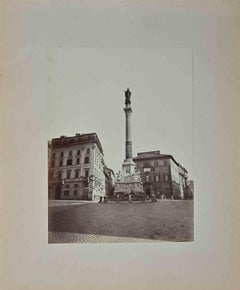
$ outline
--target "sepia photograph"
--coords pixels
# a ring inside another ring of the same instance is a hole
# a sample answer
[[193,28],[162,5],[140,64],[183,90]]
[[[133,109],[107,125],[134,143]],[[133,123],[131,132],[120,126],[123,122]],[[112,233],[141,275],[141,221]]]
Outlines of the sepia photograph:
[[240,229],[239,225],[240,209],[239,203],[240,181],[240,116],[239,112],[240,70],[240,5],[238,0],[118,0],[1,0],[0,5],[0,94],[1,98],[0,117],[0,290],[240,290]]
[[168,241],[173,242],[189,242],[194,240],[193,229],[194,225],[193,210],[194,187],[193,176],[193,109],[192,78],[193,52],[189,49],[153,49],[149,50],[137,49],[96,49],[76,48],[72,49],[48,48],[48,118],[49,122],[48,161],[48,221],[49,243],[134,242]]

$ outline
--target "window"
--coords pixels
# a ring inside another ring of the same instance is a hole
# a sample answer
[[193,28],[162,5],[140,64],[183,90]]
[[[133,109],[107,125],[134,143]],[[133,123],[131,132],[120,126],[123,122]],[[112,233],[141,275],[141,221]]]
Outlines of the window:
[[64,196],[68,196],[69,194],[69,190],[65,190],[64,192]]
[[158,167],[158,162],[156,160],[154,163],[155,168],[156,167]]
[[159,181],[159,177],[160,176],[156,175],[155,180],[157,183]]
[[159,160],[159,166],[163,166],[164,164],[164,160]]
[[89,176],[89,170],[87,170],[89,169],[85,170],[85,177],[88,178]]
[[89,157],[85,157],[84,162],[85,164],[89,163]]
[[78,184],[74,184],[74,188],[78,188]]
[[80,150],[77,150],[77,155],[80,155]]
[[54,159],[51,163],[51,167],[54,167],[55,163],[54,165],[55,162]]
[[55,157],[55,153],[53,153],[53,160]]
[[87,154],[90,154],[90,148],[87,148]]
[[68,159],[67,162],[67,166],[72,165],[72,159]]
[[72,156],[72,151],[69,151],[69,156]]
[[80,160],[81,159],[77,158],[77,164],[80,164]]
[[66,188],[69,188],[71,186],[68,184],[67,183]]
[[74,195],[77,195],[78,191],[77,189],[74,189],[74,193],[73,191]]
[[149,182],[149,176],[147,174],[146,178],[146,182]]
[[71,179],[70,178],[71,171],[67,171],[67,179]]
[[169,177],[166,173],[165,177],[165,181],[168,181],[169,179]]
[[61,152],[60,157],[63,157],[64,156],[64,152]]
[[59,165],[60,167],[63,166],[63,161],[61,159]]
[[79,178],[79,170],[75,170],[75,178]]

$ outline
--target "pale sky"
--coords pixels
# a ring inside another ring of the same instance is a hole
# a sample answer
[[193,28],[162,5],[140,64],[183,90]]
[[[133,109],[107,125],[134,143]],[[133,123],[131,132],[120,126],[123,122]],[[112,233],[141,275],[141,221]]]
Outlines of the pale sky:
[[48,118],[49,140],[61,135],[72,136],[76,133],[85,133],[96,132],[103,146],[106,165],[116,171],[120,169],[124,158],[125,139],[124,92],[128,87],[132,93],[132,127],[133,157],[139,152],[157,150],[164,154],[172,154],[176,160],[188,170],[190,179],[193,174],[193,106],[192,83],[192,50],[187,48],[159,48],[155,49],[149,48],[84,48],[80,47],[72,48],[63,47],[48,49],[49,79]]

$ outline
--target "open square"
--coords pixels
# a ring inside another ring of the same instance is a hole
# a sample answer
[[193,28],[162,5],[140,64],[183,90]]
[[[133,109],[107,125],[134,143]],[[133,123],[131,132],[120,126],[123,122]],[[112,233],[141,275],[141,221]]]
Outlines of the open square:
[[[99,204],[95,203],[78,203],[69,205],[66,203],[59,206],[55,206],[49,207],[49,243],[64,243],[81,242],[83,235],[88,235],[88,242],[95,242],[94,237],[101,236],[105,242],[112,242],[111,237],[126,237],[122,241],[131,241],[127,238],[134,238],[134,241],[138,241],[138,239],[143,239],[159,241],[178,241],[180,242],[193,241],[193,200],[161,200],[154,203],[148,202],[144,203],[140,202],[126,203],[128,202]],[[96,242],[100,241],[96,239]]]

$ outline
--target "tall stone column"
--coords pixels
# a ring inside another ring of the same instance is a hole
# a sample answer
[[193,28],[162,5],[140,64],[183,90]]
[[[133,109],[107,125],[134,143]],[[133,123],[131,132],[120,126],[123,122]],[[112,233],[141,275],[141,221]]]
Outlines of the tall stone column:
[[125,159],[123,163],[123,176],[125,180],[126,180],[135,173],[135,164],[132,159],[132,145],[131,126],[131,117],[132,113],[131,102],[131,93],[129,89],[128,88],[126,92],[125,90],[125,107],[124,109],[126,121],[126,128],[125,151]]
[[131,131],[131,116],[132,112],[131,103],[130,96],[131,98],[131,93],[129,89],[128,88],[126,92],[125,90],[125,108],[124,108],[126,120],[126,131],[125,148],[125,158],[127,159],[132,158],[132,148]]
[[124,109],[125,115],[125,134],[126,132],[125,139],[125,158],[122,164],[122,174],[119,180],[115,183],[115,187],[114,194],[118,196],[123,193],[129,195],[129,202],[133,201],[132,200],[132,194],[139,193],[143,193],[143,184],[142,184],[139,172],[136,172],[136,165],[133,161],[132,156],[132,147],[131,124],[131,119],[132,113],[131,102],[130,97],[131,99],[131,93],[129,89],[125,92],[125,105]]

